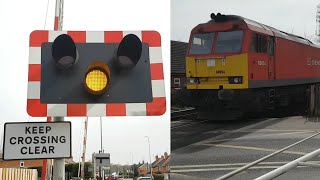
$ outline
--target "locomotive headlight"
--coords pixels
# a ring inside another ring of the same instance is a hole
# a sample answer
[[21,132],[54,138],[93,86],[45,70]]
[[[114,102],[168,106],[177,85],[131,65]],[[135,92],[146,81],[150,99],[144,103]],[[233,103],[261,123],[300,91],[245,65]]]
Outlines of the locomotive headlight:
[[232,80],[236,83],[239,83],[240,79],[237,77],[236,77]]
[[188,78],[187,81],[188,84],[197,84],[199,82],[197,78]]
[[229,77],[229,83],[232,84],[242,84],[242,77]]

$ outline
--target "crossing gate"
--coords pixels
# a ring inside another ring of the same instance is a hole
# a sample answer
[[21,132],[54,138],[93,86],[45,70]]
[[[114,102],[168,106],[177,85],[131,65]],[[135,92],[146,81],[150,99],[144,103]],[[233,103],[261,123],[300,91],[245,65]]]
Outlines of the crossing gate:
[[0,179],[3,180],[38,180],[38,174],[36,169],[25,169],[7,168],[0,168]]

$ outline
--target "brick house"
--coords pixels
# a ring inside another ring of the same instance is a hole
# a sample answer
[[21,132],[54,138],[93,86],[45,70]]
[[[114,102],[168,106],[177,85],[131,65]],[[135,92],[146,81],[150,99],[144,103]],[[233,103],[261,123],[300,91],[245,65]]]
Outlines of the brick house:
[[165,160],[161,162],[163,163],[159,164],[160,169],[158,170],[162,173],[168,173],[170,172],[170,168],[169,164],[171,157],[171,155],[168,155],[166,152],[165,155]]
[[163,155],[159,158],[158,156],[154,157],[157,159],[152,163],[153,170],[152,168],[153,172],[154,173],[158,173],[160,174],[165,173],[169,173],[170,169],[169,163],[171,158],[171,155],[168,155],[167,151],[166,153],[165,151],[164,155]]
[[148,174],[149,170],[149,164],[148,163],[144,163],[142,164],[138,167],[138,171],[140,176],[146,176]]
[[[165,151],[164,156],[163,154],[160,158],[157,154],[155,157],[155,161],[152,164],[152,173],[154,174],[158,174],[169,173],[170,169],[169,163],[170,161],[171,155],[168,155],[167,151],[166,153]],[[150,173],[149,163],[143,163],[138,167],[139,175],[141,176],[145,176]]]

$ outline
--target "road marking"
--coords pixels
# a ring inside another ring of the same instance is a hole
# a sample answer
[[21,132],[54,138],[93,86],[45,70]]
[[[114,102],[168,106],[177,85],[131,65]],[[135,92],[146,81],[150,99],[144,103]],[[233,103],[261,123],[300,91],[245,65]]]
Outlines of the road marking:
[[[266,133],[271,131],[274,132],[312,132],[312,133],[320,131],[317,129],[300,130],[286,130],[278,129],[280,130],[274,129],[249,129],[251,130],[242,131],[238,131],[238,133],[253,133],[251,132],[260,133]],[[205,134],[210,133],[223,133],[232,132],[232,130],[213,130],[215,131],[210,131],[204,132]]]
[[256,130],[260,131],[258,130],[267,131],[272,131],[287,132],[294,132],[292,131],[301,132],[315,132],[320,130],[318,129],[303,129],[305,130],[299,129],[291,129],[293,130],[287,129],[269,129],[265,128],[267,129],[254,129],[252,130]]
[[[226,148],[231,148],[238,149],[251,150],[260,151],[271,152],[275,152],[279,150],[274,149],[262,148],[246,146],[229,145],[219,144],[203,144],[201,145],[210,146]],[[281,152],[283,153],[290,154],[301,155],[305,155],[308,153],[303,152],[287,151],[283,151],[285,152]]]
[[[212,141],[209,143],[217,143],[227,141],[234,141],[249,140],[262,137],[274,136],[294,134],[299,134],[310,133],[314,133],[314,132],[293,132],[289,133],[285,133],[271,134],[260,135],[254,136],[245,136],[237,138],[229,139],[221,139]],[[196,145],[200,145],[202,144],[198,144]],[[316,131],[315,134],[316,133],[317,133]]]
[[[275,121],[280,121],[284,119],[281,118],[273,118],[269,119],[253,124],[247,126],[234,130],[228,132],[206,140],[192,144],[193,145],[201,145],[203,143],[210,143],[212,141],[224,138],[232,134],[237,133],[243,131],[247,131],[245,130],[251,129],[257,126],[258,126]],[[182,137],[181,139],[183,139]],[[173,140],[172,142],[174,142]]]
[[[232,167],[228,168],[214,168],[198,169],[183,169],[175,170],[171,170],[169,171],[175,173],[192,172],[196,172],[213,171],[229,171],[238,169],[240,167]],[[282,166],[256,166],[258,167],[253,167],[247,169],[275,169],[280,167]],[[306,166],[300,166],[297,168],[308,167]]]
[[[214,167],[222,167],[239,166],[244,166],[250,163],[250,162],[248,163],[239,163],[221,164],[214,164],[192,165],[182,165],[170,166],[170,169],[178,169],[193,168],[197,168]],[[281,162],[262,162],[258,164],[257,165],[257,166],[262,165],[283,165],[288,163],[292,161],[283,161]],[[320,161],[308,161],[308,163],[311,163],[320,164]]]
[[[196,165],[176,166],[171,166],[170,172],[174,173],[193,172],[215,171],[230,171],[238,169],[243,166],[249,164],[247,163],[234,163],[232,164],[216,164],[200,165]],[[289,161],[286,161],[282,162],[262,162],[248,169],[275,169],[280,167],[288,163],[289,163]],[[320,162],[320,161],[311,161],[308,163],[314,163],[319,164]],[[299,166],[296,168],[309,167],[307,166]]]
[[311,134],[315,133],[319,133],[317,132],[308,132],[303,131],[299,132],[291,132],[283,133],[269,134],[261,135],[251,136],[245,137],[243,138],[251,139],[263,137],[274,136],[290,135],[295,134],[302,134],[313,133]]
[[[192,172],[196,172],[213,171],[229,171],[238,169],[238,167],[232,167],[228,168],[214,168],[198,169],[185,169],[175,170],[171,170],[169,171],[175,173]],[[252,167],[248,169],[275,169],[280,167],[282,166],[260,166],[258,167]]]
[[[222,167],[239,166],[243,166],[248,164],[250,163],[232,163],[230,164],[215,164],[199,165],[184,165],[170,166],[170,169],[178,169],[193,168],[197,168],[214,167]],[[290,162],[262,162],[257,165],[280,165],[285,164]]]

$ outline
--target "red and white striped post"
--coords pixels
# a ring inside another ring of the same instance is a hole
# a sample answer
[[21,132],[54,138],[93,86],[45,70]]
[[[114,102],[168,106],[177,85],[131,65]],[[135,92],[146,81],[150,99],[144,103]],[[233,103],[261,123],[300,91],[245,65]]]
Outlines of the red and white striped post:
[[63,30],[62,29],[62,23],[63,13],[62,15],[63,11],[63,8],[64,0],[56,0],[55,13],[54,26],[54,30],[59,31]]
[[[65,180],[65,159],[63,158],[61,159],[55,159],[53,165],[53,179],[56,180]],[[64,0],[56,0],[55,12],[54,29],[54,30],[61,31],[62,29],[63,8]],[[53,117],[53,121],[55,122],[64,121],[64,117]]]

